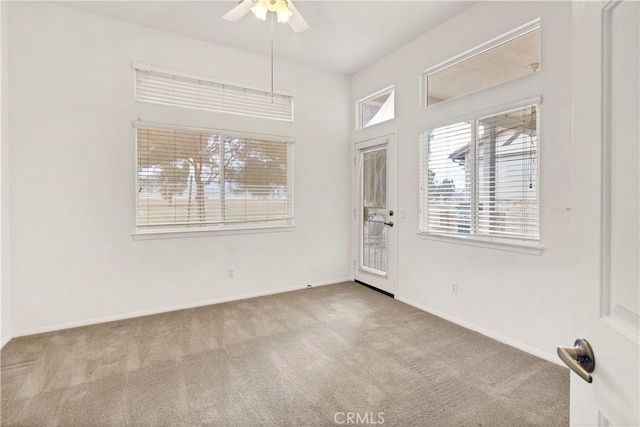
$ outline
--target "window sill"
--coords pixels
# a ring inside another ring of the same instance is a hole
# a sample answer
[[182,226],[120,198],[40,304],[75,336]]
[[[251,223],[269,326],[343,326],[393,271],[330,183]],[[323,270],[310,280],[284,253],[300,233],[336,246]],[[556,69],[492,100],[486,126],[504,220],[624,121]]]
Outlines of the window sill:
[[421,232],[417,232],[418,236],[423,239],[456,244],[506,251],[534,255],[541,255],[544,248],[539,242],[517,240],[513,241],[508,239],[475,236],[471,237],[446,235]]
[[212,230],[193,230],[161,231],[137,231],[132,234],[133,240],[153,240],[160,239],[183,238],[203,237],[250,234],[257,234],[281,232],[289,232],[295,230],[295,225],[284,225],[278,226],[252,228],[231,228]]

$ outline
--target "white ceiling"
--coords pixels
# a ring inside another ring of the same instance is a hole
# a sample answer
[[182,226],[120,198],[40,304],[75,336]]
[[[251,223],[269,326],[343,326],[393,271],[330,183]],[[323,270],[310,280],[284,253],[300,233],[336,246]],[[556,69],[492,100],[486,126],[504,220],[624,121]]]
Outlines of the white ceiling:
[[[310,1],[295,1],[296,6],[311,26],[306,32],[295,34],[287,24],[277,24],[275,31],[275,57],[298,62],[347,74],[355,73],[470,6],[474,2],[451,1]],[[59,4],[77,9],[110,17],[243,50],[266,55],[270,52],[269,23],[257,19],[250,13],[237,22],[227,22],[220,17],[236,5],[236,1],[66,1]]]

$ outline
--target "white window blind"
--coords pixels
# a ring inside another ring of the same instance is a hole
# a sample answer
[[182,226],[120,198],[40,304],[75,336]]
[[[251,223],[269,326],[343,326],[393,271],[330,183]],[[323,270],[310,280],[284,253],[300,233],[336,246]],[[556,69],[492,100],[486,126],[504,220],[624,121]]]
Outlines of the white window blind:
[[423,232],[473,237],[474,235],[531,240],[539,240],[539,213],[537,105],[524,107],[468,121],[431,129],[421,134],[420,175],[421,203],[420,230]]
[[452,234],[465,231],[469,226],[468,217],[471,204],[472,168],[466,164],[466,158],[462,165],[451,158],[451,154],[463,150],[467,150],[472,139],[471,126],[470,122],[462,122],[448,126],[437,128],[424,133],[422,144],[425,144],[427,155],[421,157],[421,167],[422,175],[421,191],[424,195],[423,199],[424,231]]
[[137,129],[137,228],[139,232],[194,230],[292,225],[293,221],[292,170],[292,144],[287,142],[245,138],[221,133],[149,127],[140,125]]
[[205,80],[142,69],[135,69],[136,87],[135,95],[137,101],[226,113],[291,122],[293,121],[293,97],[285,95],[238,86],[226,84],[209,80]]

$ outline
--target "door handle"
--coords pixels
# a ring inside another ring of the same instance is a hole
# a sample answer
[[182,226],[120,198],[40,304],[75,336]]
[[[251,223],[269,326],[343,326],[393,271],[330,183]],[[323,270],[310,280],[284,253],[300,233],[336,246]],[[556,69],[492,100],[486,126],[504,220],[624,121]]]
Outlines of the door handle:
[[368,222],[373,223],[381,223],[390,227],[393,227],[394,225],[393,221],[386,222],[382,221],[379,221],[367,220]]
[[586,339],[580,338],[575,341],[574,347],[557,347],[557,353],[561,360],[573,371],[588,383],[592,383],[592,376],[589,374],[594,371],[595,365],[595,359],[593,351],[589,343]]

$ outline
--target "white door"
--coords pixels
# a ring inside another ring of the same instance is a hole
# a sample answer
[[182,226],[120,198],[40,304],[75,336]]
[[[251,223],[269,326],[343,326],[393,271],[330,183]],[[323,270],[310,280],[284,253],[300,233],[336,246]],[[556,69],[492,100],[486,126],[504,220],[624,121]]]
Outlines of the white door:
[[[608,3],[575,1],[573,21],[573,146],[574,153],[573,212],[573,234],[575,245],[574,303],[573,314],[575,338],[585,338],[592,347],[595,359],[595,368],[591,374],[593,383],[589,383],[577,375],[571,374],[571,425],[640,426],[640,357],[639,353],[640,309],[640,241],[639,230],[640,208],[639,102],[640,94],[640,2],[629,0]],[[576,357],[578,353],[569,351],[567,355]],[[571,347],[572,341],[563,346]]]
[[354,263],[356,280],[391,294],[395,293],[396,261],[396,241],[398,217],[396,210],[396,163],[395,136],[392,135],[356,143],[354,164],[356,172],[355,180],[356,207],[354,213],[355,237],[356,241]]

